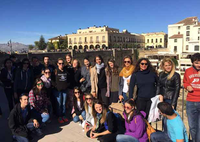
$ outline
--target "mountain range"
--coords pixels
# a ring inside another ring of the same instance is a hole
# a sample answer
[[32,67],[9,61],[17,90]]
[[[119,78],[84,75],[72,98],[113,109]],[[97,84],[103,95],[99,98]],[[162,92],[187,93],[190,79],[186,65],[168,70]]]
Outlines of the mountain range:
[[[12,49],[15,53],[15,51],[21,52],[24,51],[28,51],[28,45],[27,45],[20,43],[16,42],[12,42]],[[7,45],[9,44],[3,44],[5,43],[1,44],[0,45],[0,51],[7,52],[11,50],[10,46]]]

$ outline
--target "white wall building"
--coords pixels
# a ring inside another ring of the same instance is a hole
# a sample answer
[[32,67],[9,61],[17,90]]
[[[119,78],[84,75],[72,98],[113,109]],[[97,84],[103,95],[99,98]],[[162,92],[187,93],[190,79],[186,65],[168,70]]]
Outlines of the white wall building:
[[181,58],[183,52],[184,53],[192,54],[200,51],[200,22],[199,22],[197,17],[189,17],[175,24],[169,25],[168,26],[168,47],[171,51],[180,55]]

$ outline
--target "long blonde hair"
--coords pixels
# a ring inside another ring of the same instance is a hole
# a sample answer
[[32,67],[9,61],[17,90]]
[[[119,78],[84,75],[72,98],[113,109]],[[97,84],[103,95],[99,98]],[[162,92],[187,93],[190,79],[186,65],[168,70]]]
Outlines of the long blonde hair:
[[170,80],[173,76],[175,72],[175,65],[173,61],[171,60],[173,59],[168,58],[164,58],[161,63],[160,66],[160,68],[164,71],[165,71],[164,66],[165,62],[167,62],[172,65],[172,69],[167,78],[167,80]]
[[[86,113],[88,113],[89,112],[88,107],[87,99],[86,101],[85,99],[84,106]],[[86,94],[85,97],[86,100],[86,96],[90,96],[92,100],[92,106],[93,104],[93,95],[89,94]]]

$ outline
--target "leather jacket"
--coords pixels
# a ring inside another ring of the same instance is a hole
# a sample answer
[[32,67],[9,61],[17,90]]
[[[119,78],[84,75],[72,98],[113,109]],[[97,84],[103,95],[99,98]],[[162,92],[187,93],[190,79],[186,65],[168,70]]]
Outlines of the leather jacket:
[[168,75],[166,73],[162,72],[159,74],[159,78],[157,90],[157,95],[161,95],[165,98],[163,99],[168,99],[172,100],[172,101],[171,105],[174,106],[178,103],[177,102],[179,96],[181,84],[181,79],[179,74],[175,72],[171,79],[169,80],[167,80]]

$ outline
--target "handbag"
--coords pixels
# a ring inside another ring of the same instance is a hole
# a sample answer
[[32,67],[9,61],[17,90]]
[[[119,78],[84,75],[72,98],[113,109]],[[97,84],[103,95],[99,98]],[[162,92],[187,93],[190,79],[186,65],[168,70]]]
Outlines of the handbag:
[[123,119],[124,117],[123,113],[124,111],[124,107],[122,102],[118,101],[117,103],[112,103],[109,107],[109,108],[113,113],[117,113],[121,115]]

